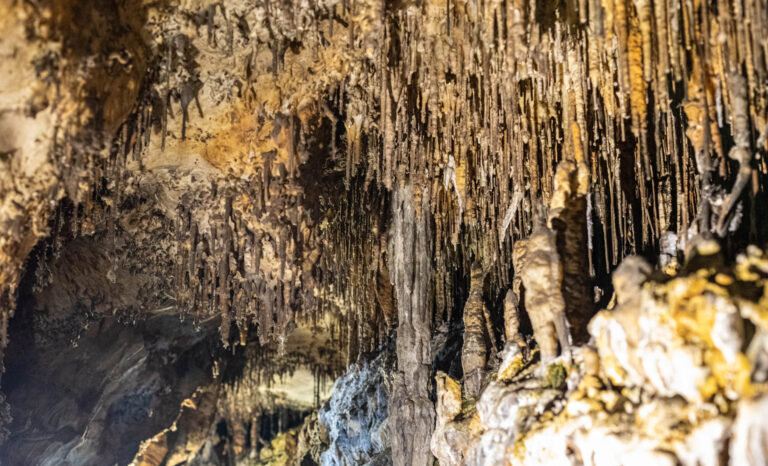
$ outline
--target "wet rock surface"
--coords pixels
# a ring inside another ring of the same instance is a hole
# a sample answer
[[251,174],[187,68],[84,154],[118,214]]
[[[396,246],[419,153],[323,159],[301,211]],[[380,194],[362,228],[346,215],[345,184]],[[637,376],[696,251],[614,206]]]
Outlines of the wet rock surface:
[[24,355],[15,353],[14,345],[24,345],[21,329],[10,347],[7,359],[4,388],[13,421],[8,427],[11,432],[0,453],[7,464],[80,464],[129,463],[148,432],[161,429],[171,422],[182,400],[192,394],[196,387],[212,382],[210,364],[216,328],[209,328],[207,333],[196,332],[190,323],[180,325],[177,316],[165,314],[136,326],[125,326],[110,317],[91,324],[74,346],[68,339],[46,344],[42,350],[34,345],[25,346]]

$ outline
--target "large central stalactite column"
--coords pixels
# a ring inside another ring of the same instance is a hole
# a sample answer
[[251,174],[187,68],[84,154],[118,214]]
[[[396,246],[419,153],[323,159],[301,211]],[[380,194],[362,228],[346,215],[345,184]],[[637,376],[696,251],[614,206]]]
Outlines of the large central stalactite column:
[[430,441],[435,419],[434,407],[428,396],[429,386],[431,382],[431,365],[432,359],[430,343],[432,312],[429,302],[430,255],[429,228],[429,193],[408,184],[394,188],[392,203],[393,212],[389,245],[392,276],[397,298],[398,319],[397,342],[397,371],[393,380],[390,409],[390,429],[393,461],[395,465],[431,465]]

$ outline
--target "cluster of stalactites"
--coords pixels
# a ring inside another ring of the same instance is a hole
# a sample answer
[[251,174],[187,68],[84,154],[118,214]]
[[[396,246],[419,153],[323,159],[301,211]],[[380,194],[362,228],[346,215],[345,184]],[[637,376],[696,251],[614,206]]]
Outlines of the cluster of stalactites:
[[[89,126],[78,128],[57,125],[54,130],[49,157],[56,167],[61,183],[54,194],[55,198],[66,198],[53,211],[48,222],[48,235],[38,246],[35,259],[36,264],[34,290],[39,291],[51,282],[51,267],[60,256],[64,244],[79,237],[98,235],[105,243],[105,251],[110,256],[111,266],[106,278],[114,283],[117,268],[129,262],[129,252],[117,245],[120,228],[121,206],[125,199],[131,174],[127,167],[130,160],[139,160],[143,149],[150,143],[152,113],[150,107],[139,105],[117,129],[111,142],[104,144],[103,135]],[[104,123],[98,121],[91,121],[97,127]],[[149,301],[141,306],[150,306]],[[155,289],[152,295],[158,295]]]
[[327,206],[327,217],[318,232],[320,248],[315,271],[316,282],[320,284],[317,295],[319,317],[329,310],[340,315],[338,336],[349,359],[353,361],[360,353],[374,350],[396,323],[394,300],[387,259],[386,247],[388,195],[372,187],[364,187],[365,181],[355,177],[350,184],[352,188],[333,200],[336,204]]
[[[676,247],[682,249],[689,234],[705,228],[723,234],[731,224],[739,195],[750,181],[757,192],[767,168],[754,156],[766,144],[766,49],[768,8],[760,2],[598,1],[566,2],[558,7],[538,1],[446,2],[324,5],[315,12],[332,24],[338,20],[366,19],[348,30],[350,49],[378,45],[349,65],[351,71],[333,92],[344,121],[346,140],[346,185],[351,193],[337,206],[329,228],[322,231],[320,315],[327,305],[351,309],[340,330],[351,349],[375,332],[365,327],[364,309],[377,299],[374,283],[382,270],[381,238],[386,225],[375,216],[360,216],[361,207],[350,200],[365,199],[371,182],[388,191],[407,180],[429,192],[434,223],[434,297],[439,312],[446,316],[455,295],[454,270],[469,270],[471,257],[491,271],[492,285],[508,286],[514,239],[530,234],[536,205],[549,205],[554,192],[556,166],[563,159],[586,165],[590,180],[587,205],[590,272],[611,268],[626,254],[658,245],[661,238],[677,238]],[[737,179],[731,194],[715,189],[715,181],[727,187]],[[284,39],[266,38],[279,44]]]
[[[431,191],[437,267],[443,269],[436,287],[448,291],[450,266],[456,246],[472,253],[462,255],[466,271],[472,256],[497,264],[493,280],[508,284],[513,240],[530,233],[534,207],[541,200],[546,206],[553,192],[556,165],[565,158],[587,164],[591,179],[588,201],[591,269],[609,270],[626,254],[658,246],[661,236],[680,238],[676,246],[682,250],[689,235],[706,228],[723,235],[735,214],[737,200],[749,181],[755,193],[762,186],[768,167],[756,154],[766,146],[768,8],[760,0],[710,2],[601,0],[555,3],[523,0],[503,2],[449,1],[386,3],[376,30],[380,47],[366,58],[379,82],[358,95],[349,91],[345,109],[349,140],[348,166],[364,159],[365,177],[389,189],[407,179]],[[367,135],[365,156],[359,154],[360,133]],[[728,188],[738,178],[730,196],[715,188],[716,184]],[[370,114],[379,114],[377,124],[365,125]],[[451,302],[443,295],[438,303]]]
[[294,311],[303,306],[312,310],[314,281],[309,267],[301,267],[312,248],[306,227],[308,219],[296,191],[289,189],[269,189],[270,183],[292,185],[292,180],[267,180],[255,175],[249,179],[211,181],[211,188],[185,193],[178,207],[177,242],[179,252],[174,272],[176,305],[181,311],[201,320],[217,315],[221,315],[221,331],[224,342],[229,343],[231,322],[237,322],[242,345],[249,324],[256,323],[263,343],[270,337],[285,337],[294,323]]
[[[172,224],[171,275],[163,271],[168,262],[149,265],[143,272],[156,274],[171,293],[152,292],[170,297],[182,316],[190,316],[199,321],[220,315],[223,341],[229,344],[231,323],[235,320],[240,333],[233,341],[243,341],[250,324],[257,324],[262,343],[271,337],[283,342],[297,318],[309,317],[316,322],[330,306],[343,318],[330,324],[333,336],[351,357],[373,345],[392,323],[367,319],[361,314],[379,291],[372,283],[388,281],[388,274],[380,271],[381,254],[360,245],[370,242],[381,243],[382,217],[361,215],[363,202],[375,202],[383,210],[382,200],[359,189],[340,200],[340,205],[325,205],[331,228],[316,229],[303,205],[305,199],[297,171],[272,160],[275,154],[267,152],[243,175],[228,174],[197,182],[181,196]],[[203,85],[192,38],[182,34],[176,17],[163,31],[154,50],[155,56],[137,107],[117,131],[107,151],[95,133],[56,131],[51,157],[61,169],[64,190],[74,205],[71,219],[64,219],[60,208],[52,221],[51,241],[41,251],[38,286],[46,285],[48,263],[56,259],[62,243],[81,235],[104,234],[114,270],[130,261],[124,247],[132,235],[120,229],[120,210],[128,191],[136,193],[135,175],[142,173],[141,155],[153,137],[158,138],[163,151],[170,137],[169,120],[177,109],[181,114],[181,133],[174,136],[185,139],[190,118],[190,104],[204,117],[197,94]],[[265,2],[245,11],[215,3],[187,19],[197,27],[197,34],[207,35],[208,46],[229,54],[247,44],[254,57],[261,46],[273,46],[272,74],[283,71],[283,57],[291,42],[322,42],[320,27],[329,17],[350,15],[348,6],[332,2],[325,4],[275,4]],[[252,88],[255,75],[269,71],[253,69],[249,58],[244,69],[244,89]],[[306,151],[304,133],[291,129],[294,151]],[[141,245],[147,249],[168,249],[163,232],[154,245]],[[356,215],[361,228],[352,231],[343,227]],[[248,23],[247,18],[260,17],[260,11],[266,12],[264,21]],[[148,298],[141,308],[150,309],[159,305]],[[385,297],[387,312],[392,314],[392,299]],[[177,12],[167,11],[160,16],[168,19]],[[245,90],[241,97],[248,103],[251,95]],[[332,157],[336,139],[331,135]],[[324,104],[325,113],[336,120]],[[344,91],[335,91],[341,100]],[[316,286],[316,277],[324,282]]]
[[[225,341],[233,318],[244,333],[247,322],[257,322],[263,335],[286,334],[298,307],[319,317],[330,307],[343,310],[337,333],[351,354],[370,349],[371,336],[393,328],[391,285],[383,246],[387,228],[387,192],[407,182],[428,193],[432,219],[432,292],[438,316],[448,315],[456,293],[455,270],[469,271],[472,260],[480,261],[495,290],[509,286],[514,240],[530,234],[536,205],[550,205],[558,162],[568,159],[586,167],[590,179],[587,205],[590,270],[609,269],[628,253],[659,244],[660,238],[680,238],[675,247],[682,248],[693,226],[724,234],[737,216],[739,196],[751,182],[753,194],[762,186],[768,167],[756,154],[766,146],[768,7],[761,0],[703,2],[628,0],[586,0],[559,4],[532,0],[497,2],[436,0],[425,2],[343,2],[258,4],[268,14],[261,24],[237,24],[240,12],[217,5],[203,10],[193,19],[214,47],[230,53],[238,40],[273,47],[272,73],[278,73],[288,43],[332,37],[335,22],[349,36],[349,56],[348,73],[327,92],[342,116],[346,141],[346,194],[325,207],[327,222],[314,226],[301,207],[303,194],[292,169],[283,180],[271,180],[269,167],[246,180],[224,177],[216,187],[187,195],[180,203],[177,224],[178,257],[173,276],[176,305],[202,319],[220,312]],[[116,145],[105,165],[75,158],[97,150],[78,150],[78,143],[60,134],[55,159],[61,161],[64,180],[75,202],[86,206],[94,196],[80,193],[78,185],[97,186],[96,179],[109,178],[108,235],[114,237],[126,156],[148,146],[152,128],[164,139],[167,113],[175,101],[182,107],[182,133],[201,84],[186,52],[189,40],[169,30],[158,49],[156,90],[117,133]],[[82,183],[79,169],[96,166],[91,182]],[[274,195],[270,182],[296,186]],[[247,88],[256,73],[248,65],[243,78]],[[336,127],[338,117],[319,104]]]
[[[364,214],[365,209],[375,206],[383,212],[385,199],[355,180],[348,171],[346,186],[356,186],[347,192],[324,186],[322,195],[305,195],[300,172],[290,159],[287,167],[270,152],[256,154],[253,167],[243,169],[247,175],[225,176],[208,189],[183,196],[178,207],[177,242],[180,252],[174,275],[177,307],[199,319],[221,314],[223,341],[230,340],[230,323],[235,320],[242,337],[251,323],[256,323],[263,343],[268,337],[284,341],[297,319],[314,326],[330,312],[335,318],[325,319],[332,337],[351,359],[362,351],[370,351],[390,326],[375,309],[366,316],[362,313],[378,300],[378,283],[388,279],[378,247],[384,229],[382,216]],[[355,29],[354,13],[347,2],[265,2],[247,6],[216,3],[187,18],[197,29],[197,42],[205,36],[207,45],[227,55],[243,55],[244,70],[237,70],[238,88],[245,107],[262,116],[290,121],[288,130],[295,159],[307,160],[309,140],[322,140],[320,147],[335,160],[337,118],[329,107],[337,108],[346,93],[355,92],[354,86],[337,85],[322,96],[295,97],[293,105],[282,101],[277,108],[265,108],[255,82],[270,72],[277,81],[290,65],[286,58],[289,47],[312,48],[317,56],[320,45],[332,47],[328,41],[334,38],[334,22],[343,34],[348,27]],[[171,29],[165,31],[158,52],[158,81],[153,89],[153,101],[164,143],[168,113],[177,101],[182,107],[182,140],[189,117],[187,107],[197,101],[199,65],[189,50],[194,39]],[[311,107],[331,122],[330,135],[306,135],[305,107],[307,99],[321,101]],[[270,48],[273,58],[266,70],[258,67],[263,49]],[[350,150],[360,152],[361,142],[348,137]],[[391,297],[383,300],[391,315]],[[359,42],[351,39],[349,47],[360,48]],[[307,212],[306,205],[322,214]],[[311,155],[323,159],[324,153]]]

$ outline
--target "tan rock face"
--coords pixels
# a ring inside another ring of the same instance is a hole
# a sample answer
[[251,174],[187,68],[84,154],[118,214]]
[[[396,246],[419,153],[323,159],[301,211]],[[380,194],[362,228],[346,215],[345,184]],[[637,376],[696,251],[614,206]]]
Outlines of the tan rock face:
[[563,266],[557,251],[554,231],[540,223],[528,238],[516,244],[515,268],[519,271],[521,281],[525,291],[525,307],[530,317],[534,332],[534,336],[541,351],[541,356],[544,361],[550,361],[561,353],[569,353],[571,339],[565,313],[565,304],[562,292]]
[[632,269],[630,265],[617,275],[625,282],[634,281],[635,286],[623,285],[618,300],[619,304],[614,310],[600,312],[589,325],[599,353],[603,355],[604,369],[613,382],[620,385],[639,385],[650,387],[665,396],[680,395],[693,403],[708,399],[716,391],[725,390],[725,396],[731,399],[751,394],[749,362],[741,350],[744,345],[743,320],[753,305],[742,306],[743,301],[738,295],[731,296],[729,290],[740,278],[705,269],[692,276],[672,279],[662,287],[642,286],[647,265]]

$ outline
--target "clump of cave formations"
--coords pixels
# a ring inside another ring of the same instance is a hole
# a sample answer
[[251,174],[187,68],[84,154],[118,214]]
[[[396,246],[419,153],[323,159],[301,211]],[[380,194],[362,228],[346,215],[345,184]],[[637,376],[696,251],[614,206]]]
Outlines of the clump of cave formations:
[[768,447],[768,6],[764,0],[164,0],[0,0],[0,420],[0,460],[5,464],[206,464],[337,465],[594,464],[766,464]]

